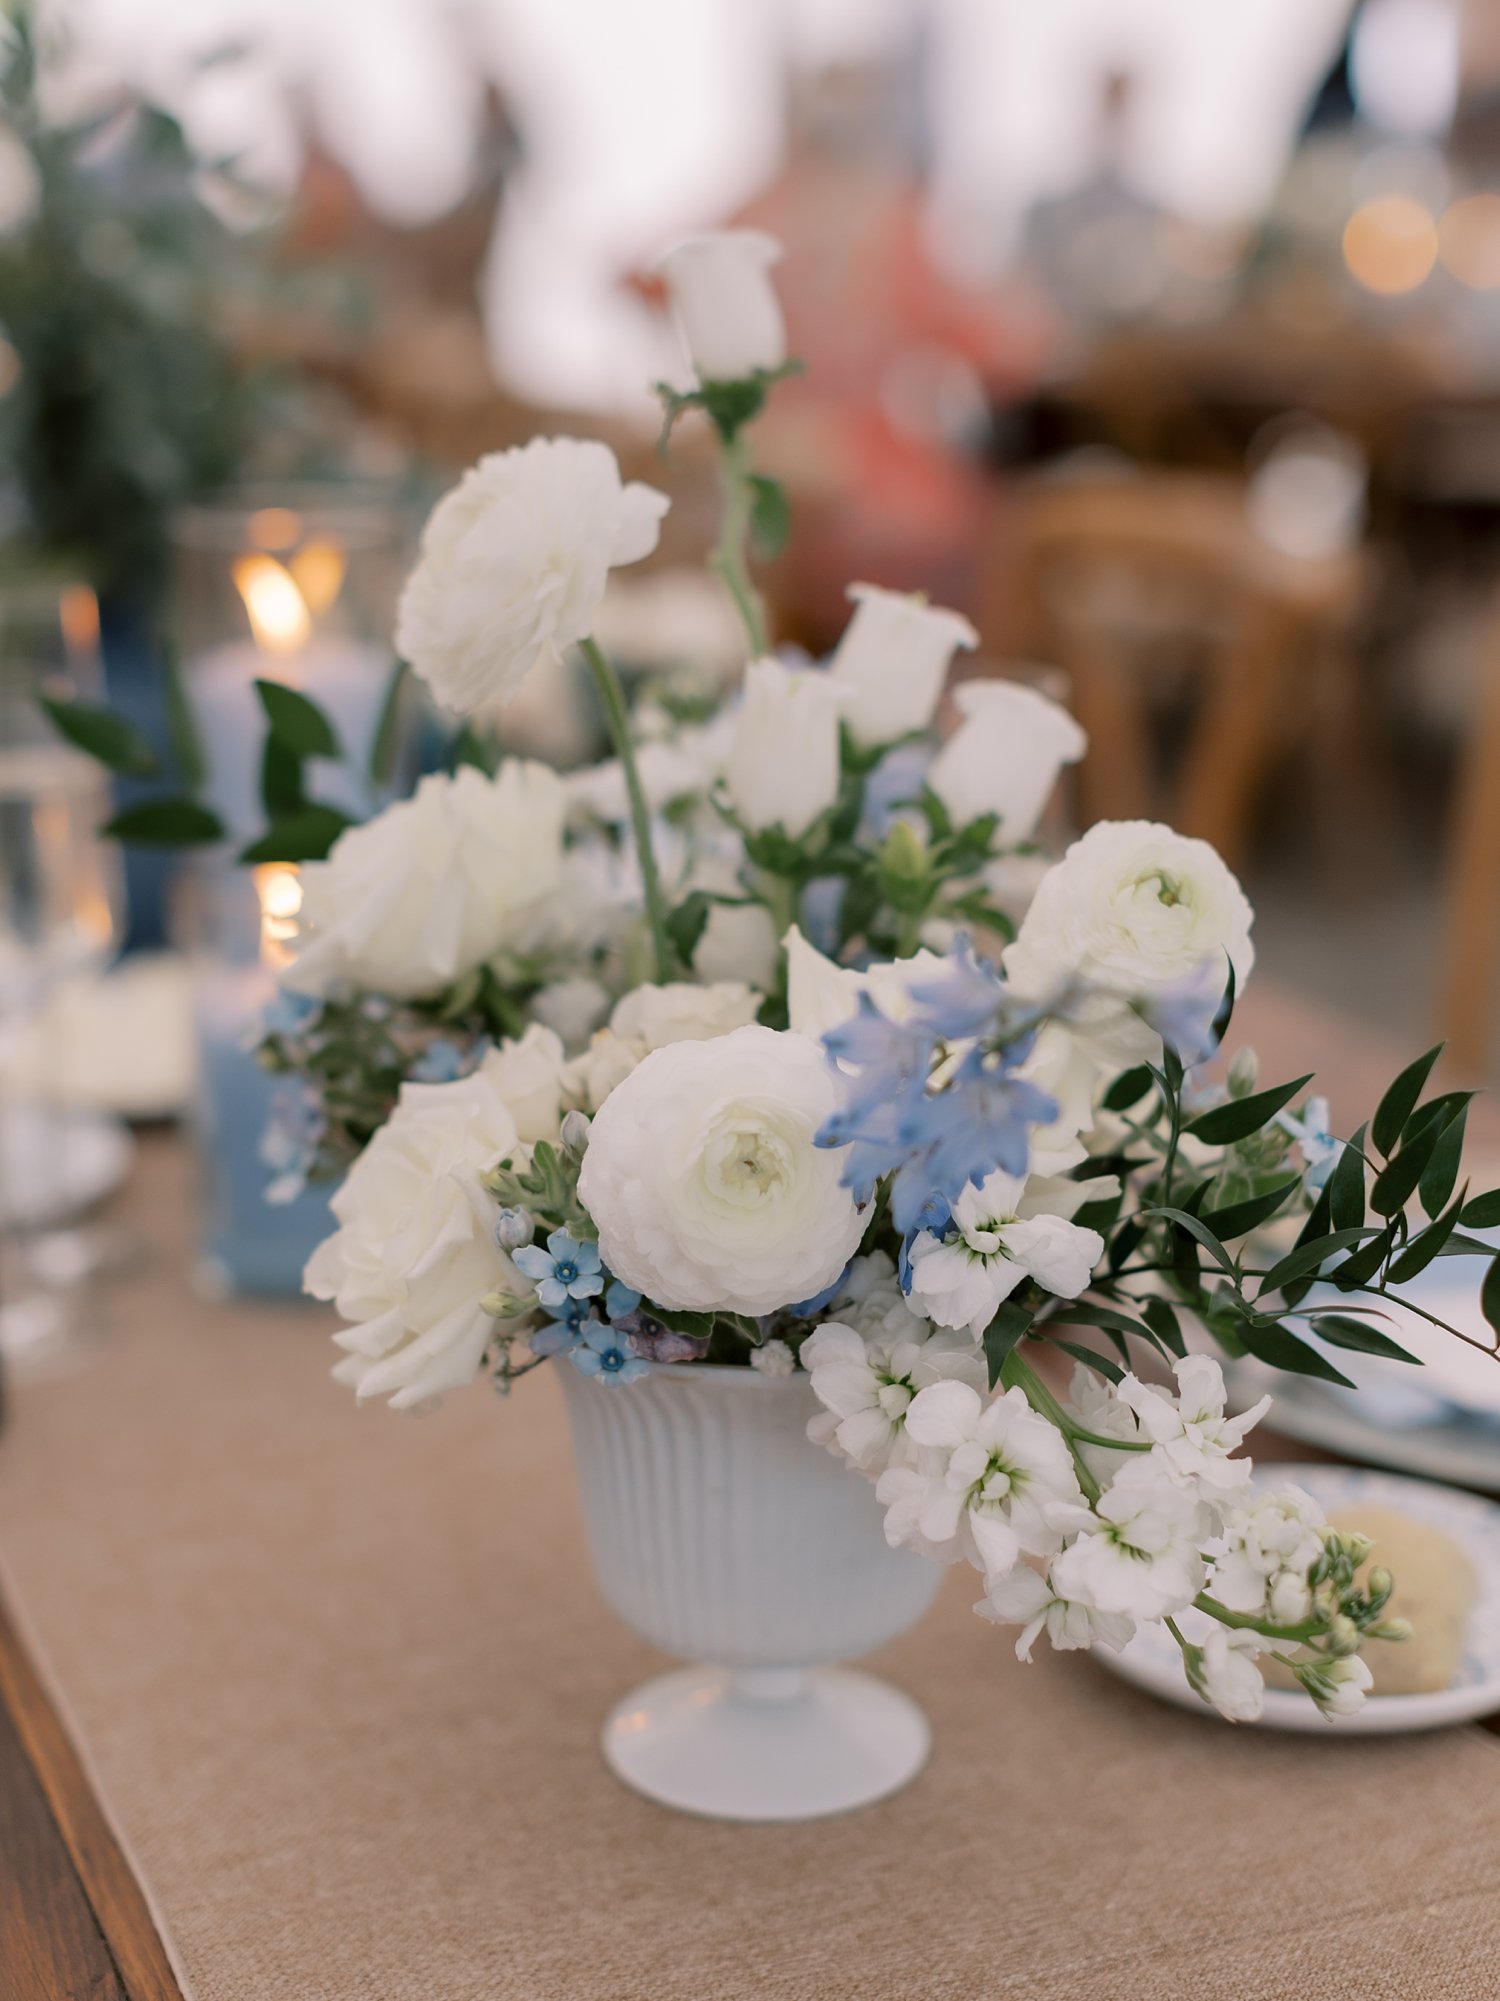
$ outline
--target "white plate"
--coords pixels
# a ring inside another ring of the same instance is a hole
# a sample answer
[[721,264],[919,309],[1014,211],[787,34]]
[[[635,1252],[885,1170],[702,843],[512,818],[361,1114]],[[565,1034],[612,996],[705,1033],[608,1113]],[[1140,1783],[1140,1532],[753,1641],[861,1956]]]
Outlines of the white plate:
[[12,1104],[0,1114],[0,1223],[31,1229],[55,1228],[75,1221],[114,1191],[123,1181],[133,1158],[133,1141],[120,1121],[77,1112],[55,1112]]
[[1491,1492],[1500,1491],[1500,1428],[1484,1416],[1469,1416],[1439,1402],[1415,1422],[1405,1413],[1398,1422],[1382,1409],[1378,1418],[1332,1386],[1246,1361],[1225,1365],[1233,1408],[1244,1410],[1268,1392],[1275,1401],[1265,1423],[1286,1436],[1355,1460]]
[[[1370,1697],[1357,1715],[1327,1720],[1303,1692],[1268,1687],[1259,1727],[1313,1733],[1335,1731],[1346,1736],[1432,1729],[1500,1711],[1500,1507],[1477,1496],[1438,1485],[1365,1469],[1290,1464],[1257,1466],[1256,1485],[1298,1484],[1332,1515],[1364,1504],[1392,1508],[1441,1530],[1462,1546],[1474,1567],[1478,1594],[1466,1630],[1464,1654],[1453,1684],[1440,1692]],[[1155,1695],[1212,1719],[1218,1714],[1189,1688],[1176,1642],[1162,1626],[1143,1628],[1120,1654],[1096,1646],[1093,1657],[1112,1672]],[[1201,1614],[1187,1614],[1179,1622],[1190,1639],[1201,1637],[1193,1621],[1209,1623]]]

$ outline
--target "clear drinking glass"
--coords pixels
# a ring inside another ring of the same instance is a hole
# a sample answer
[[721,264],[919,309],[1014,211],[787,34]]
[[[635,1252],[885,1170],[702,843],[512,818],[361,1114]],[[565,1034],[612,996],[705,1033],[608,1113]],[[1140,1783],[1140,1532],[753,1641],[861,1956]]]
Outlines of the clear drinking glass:
[[[81,1263],[57,1225],[66,1222],[73,1127],[52,1103],[56,1069],[46,1061],[50,1004],[63,982],[105,966],[119,936],[122,896],[119,852],[97,832],[110,810],[109,782],[99,766],[60,740],[38,703],[42,693],[97,694],[97,653],[91,647],[82,587],[0,581],[0,1260],[0,1355],[9,1361],[51,1350],[67,1338],[73,1316],[69,1283]],[[24,1047],[33,1059],[23,1071],[18,1060]]]

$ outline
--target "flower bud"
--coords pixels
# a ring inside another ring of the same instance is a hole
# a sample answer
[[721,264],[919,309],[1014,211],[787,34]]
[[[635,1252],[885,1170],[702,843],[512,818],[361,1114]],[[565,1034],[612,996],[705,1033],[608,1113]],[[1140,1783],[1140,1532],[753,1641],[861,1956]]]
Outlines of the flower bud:
[[790,670],[775,659],[764,658],[749,665],[728,756],[726,776],[732,803],[746,826],[756,833],[777,826],[796,840],[839,795],[839,693],[825,672]]
[[674,317],[700,382],[731,382],[779,369],[786,359],[786,335],[780,305],[769,273],[782,254],[782,246],[770,235],[750,229],[708,233],[681,243],[661,260],[658,268],[669,290]]
[[535,1294],[518,1295],[497,1291],[484,1295],[480,1301],[480,1310],[490,1317],[499,1320],[515,1319],[527,1312],[536,1304]]
[[1257,1081],[1259,1068],[1258,1057],[1254,1049],[1243,1046],[1236,1050],[1229,1067],[1228,1076],[1228,1088],[1232,1098],[1243,1097],[1253,1092]]
[[1342,1532],[1338,1540],[1353,1569],[1357,1570],[1369,1555],[1374,1546],[1373,1538],[1355,1531]]
[[1269,1610],[1273,1621],[1279,1625],[1299,1625],[1309,1617],[1312,1607],[1312,1593],[1306,1578],[1293,1571],[1284,1571],[1277,1576],[1269,1595]]
[[1327,1630],[1327,1646],[1332,1654],[1340,1656],[1356,1653],[1363,1640],[1359,1627],[1343,1613],[1335,1614]]
[[499,1248],[508,1253],[530,1243],[535,1235],[535,1221],[524,1208],[510,1207],[501,1209],[494,1231],[494,1238]]
[[1389,1598],[1394,1587],[1394,1579],[1392,1573],[1384,1566],[1375,1566],[1369,1571],[1366,1582],[1366,1591],[1372,1611],[1378,1611]]
[[844,717],[855,740],[864,749],[888,744],[931,725],[955,649],[975,647],[979,636],[968,620],[956,612],[927,604],[922,598],[856,582],[846,593],[857,607],[834,652],[829,671],[841,694]]
[[1414,1629],[1410,1621],[1403,1617],[1396,1617],[1382,1622],[1367,1629],[1367,1637],[1398,1643],[1404,1643],[1412,1638]]
[[564,1150],[576,1158],[581,1158],[588,1145],[591,1126],[589,1118],[580,1110],[574,1109],[565,1114],[561,1127],[561,1140]]
[[927,777],[930,785],[959,827],[992,813],[998,816],[1000,840],[1008,847],[1030,839],[1063,766],[1078,761],[1088,745],[1084,731],[1067,711],[1034,689],[1012,681],[975,681],[963,683],[953,696],[964,721],[936,756]]

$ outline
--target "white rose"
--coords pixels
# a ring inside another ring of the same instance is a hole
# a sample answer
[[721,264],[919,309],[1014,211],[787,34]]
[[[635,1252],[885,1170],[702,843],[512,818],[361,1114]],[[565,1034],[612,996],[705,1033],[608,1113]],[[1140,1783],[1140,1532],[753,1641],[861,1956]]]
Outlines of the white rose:
[[727,764],[729,794],[743,822],[755,832],[778,825],[795,839],[837,798],[839,783],[839,693],[826,672],[793,670],[768,657],[752,663],[746,671],[743,701],[737,714]]
[[543,439],[483,457],[436,506],[423,533],[420,557],[400,597],[396,636],[398,650],[447,708],[462,714],[511,695],[539,658],[556,659],[589,634],[611,567],[638,561],[655,549],[667,497],[640,483],[622,484],[614,455],[597,440]]
[[553,1030],[534,1022],[519,1040],[508,1038],[486,1057],[478,1072],[495,1087],[511,1114],[519,1140],[526,1143],[556,1139],[561,1121],[564,1052],[561,1040]]
[[786,359],[786,339],[781,307],[768,273],[783,253],[775,238],[759,231],[737,230],[705,234],[684,242],[661,259],[658,268],[667,285],[676,322],[697,375],[702,382],[729,382],[776,370]]
[[492,780],[471,766],[422,779],[414,795],[338,837],[326,861],[304,865],[297,958],[281,979],[293,991],[321,995],[340,982],[398,997],[431,996],[499,951],[556,891],[562,868],[563,790],[557,775],[541,764],[508,760]]
[[993,812],[999,816],[1001,837],[1010,845],[1030,839],[1063,767],[1080,759],[1087,748],[1087,735],[1067,711],[1032,688],[1011,681],[969,681],[955,691],[954,700],[964,720],[934,758],[927,781],[959,826]]
[[724,1310],[759,1315],[818,1294],[838,1277],[859,1243],[865,1220],[842,1183],[843,1151],[816,1146],[815,1135],[838,1101],[835,1081],[818,1045],[800,1036],[752,1025],[710,1042],[680,1042],[654,1052],[614,1090],[595,1118],[580,1178],[580,1195],[598,1229],[601,1253],[610,1270],[657,1304],[683,1310]]
[[348,1353],[332,1373],[355,1388],[359,1398],[388,1397],[394,1409],[412,1409],[471,1381],[496,1325],[479,1304],[491,1292],[528,1290],[493,1237],[493,1211],[479,1178],[517,1145],[517,1128],[491,1073],[482,1070],[458,1082],[441,1086],[404,1085],[397,1108],[356,1161],[331,1203],[340,1228],[317,1248],[305,1269],[304,1289],[317,1299],[332,1300],[348,1325],[333,1338]]
[[883,745],[928,727],[933,718],[955,650],[977,646],[979,636],[969,621],[956,612],[928,605],[922,598],[856,582],[846,593],[857,607],[836,648],[829,671],[841,694],[844,715],[857,742],[863,746]]
[[1022,994],[1041,999],[1078,974],[1099,990],[1080,1011],[1079,1039],[1116,1063],[1140,1060],[1159,1046],[1159,1038],[1128,1010],[1127,1003],[1167,994],[1199,980],[1206,964],[1232,963],[1241,989],[1255,962],[1249,934],[1254,914],[1235,877],[1210,845],[1153,822],[1098,822],[1043,878],[1016,939],[1003,956],[1006,973]]

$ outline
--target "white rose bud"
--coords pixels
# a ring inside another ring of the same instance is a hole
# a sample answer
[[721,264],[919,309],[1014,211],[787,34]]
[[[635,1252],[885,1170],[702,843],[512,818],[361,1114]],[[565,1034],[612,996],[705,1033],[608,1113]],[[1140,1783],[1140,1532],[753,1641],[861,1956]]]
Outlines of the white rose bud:
[[857,607],[834,652],[829,672],[840,690],[844,716],[856,741],[863,747],[883,745],[930,726],[956,649],[976,647],[979,636],[969,621],[956,612],[927,604],[921,597],[887,590],[867,583],[855,583],[846,593]]
[[647,485],[622,482],[614,454],[598,440],[543,439],[483,457],[437,505],[423,530],[420,556],[399,600],[396,637],[398,650],[446,708],[461,714],[510,698],[539,659],[557,660],[590,633],[612,567],[637,562],[655,550],[668,499]]
[[676,322],[700,382],[729,382],[778,369],[786,361],[786,337],[781,308],[768,273],[782,255],[782,246],[771,236],[751,229],[706,234],[686,241],[665,256],[658,267],[668,287]]
[[970,681],[956,689],[954,699],[964,721],[935,757],[927,781],[959,826],[991,813],[999,816],[1001,837],[1008,846],[1030,839],[1064,765],[1076,762],[1087,749],[1087,735],[1067,711],[1032,688],[1011,681]]
[[800,836],[837,797],[839,780],[839,693],[826,672],[791,670],[772,658],[754,661],[746,671],[743,699],[737,715],[726,768],[730,798],[743,821],[753,832],[779,826],[792,838]]

